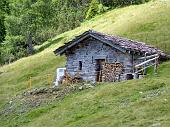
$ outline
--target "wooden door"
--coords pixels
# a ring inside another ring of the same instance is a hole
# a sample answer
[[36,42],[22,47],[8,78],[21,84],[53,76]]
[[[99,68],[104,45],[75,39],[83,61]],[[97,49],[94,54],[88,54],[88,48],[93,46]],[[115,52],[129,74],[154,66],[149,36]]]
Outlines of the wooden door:
[[96,59],[96,82],[102,82],[102,73],[103,67],[105,63],[105,59]]

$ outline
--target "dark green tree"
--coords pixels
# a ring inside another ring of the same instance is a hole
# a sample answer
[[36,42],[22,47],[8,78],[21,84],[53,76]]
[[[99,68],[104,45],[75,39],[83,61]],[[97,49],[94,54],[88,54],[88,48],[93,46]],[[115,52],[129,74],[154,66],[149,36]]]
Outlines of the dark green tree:
[[6,33],[5,28],[4,22],[5,20],[5,15],[9,14],[9,4],[7,0],[1,0],[0,3],[0,43],[2,43],[4,41]]
[[150,1],[148,0],[100,0],[100,4],[101,3],[105,6],[112,8],[120,7],[125,6],[132,4],[139,4],[144,3]]
[[105,12],[109,8],[113,8],[125,6],[131,4],[137,4],[142,3],[149,0],[0,0],[0,58],[0,63],[10,62],[20,58],[28,55],[32,55],[35,51],[34,46],[41,44],[45,41],[59,34],[72,29],[81,25],[79,24],[86,19],[91,19],[96,15]]
[[10,53],[14,54],[19,57],[21,54],[21,58],[24,54],[31,55],[34,53],[34,46],[37,42],[36,41],[42,40],[40,39],[39,38],[39,33],[40,33],[47,27],[47,23],[49,28],[51,25],[50,20],[52,16],[52,7],[51,9],[52,0],[25,0],[19,1],[21,0],[15,0],[17,1],[11,3],[10,5],[11,9],[11,13],[10,15],[6,17],[6,26],[7,32],[6,43],[8,46],[9,47],[10,45],[14,47],[15,47],[15,54],[12,49]]
[[9,4],[8,0],[1,0],[0,3],[0,64],[4,61],[3,58],[3,42],[5,39],[6,34],[6,30],[4,22],[5,22],[5,16],[9,14],[10,12],[9,8]]
[[92,0],[90,4],[89,8],[87,12],[86,19],[88,19],[93,18],[96,14],[97,16],[99,8],[99,4],[98,0]]

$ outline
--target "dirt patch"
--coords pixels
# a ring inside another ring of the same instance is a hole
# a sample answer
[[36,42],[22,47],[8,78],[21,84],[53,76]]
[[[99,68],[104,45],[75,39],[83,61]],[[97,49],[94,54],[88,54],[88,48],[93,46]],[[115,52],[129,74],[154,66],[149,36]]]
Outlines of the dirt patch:
[[28,112],[33,109],[37,108],[41,106],[45,106],[50,104],[56,101],[57,102],[61,101],[67,95],[71,93],[80,91],[86,89],[93,88],[94,86],[95,85],[87,84],[81,83],[83,84],[76,84],[66,85],[61,87],[43,88],[39,88],[33,89],[29,91],[24,91],[23,93],[19,94],[14,97],[6,104],[4,106],[2,110],[1,112],[0,110],[0,116],[4,116],[5,117],[13,114],[18,115],[20,115],[26,112]]

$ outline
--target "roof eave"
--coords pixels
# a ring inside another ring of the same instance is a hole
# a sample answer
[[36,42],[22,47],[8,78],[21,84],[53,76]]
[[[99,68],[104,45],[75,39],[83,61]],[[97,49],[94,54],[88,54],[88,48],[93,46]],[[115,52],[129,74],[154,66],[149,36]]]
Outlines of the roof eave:
[[125,53],[127,50],[119,46],[117,46],[110,41],[106,40],[101,37],[99,37],[95,35],[92,35],[94,34],[89,32],[87,33],[82,37],[77,40],[74,41],[74,40],[71,41],[66,44],[70,43],[72,43],[67,46],[68,45],[64,45],[61,47],[59,48],[64,48],[60,50],[58,49],[60,51],[57,51],[57,49],[53,52],[57,55],[61,55],[65,53],[65,51],[72,47],[83,40],[88,37],[92,37],[98,40],[111,46],[112,47],[113,47],[122,52]]

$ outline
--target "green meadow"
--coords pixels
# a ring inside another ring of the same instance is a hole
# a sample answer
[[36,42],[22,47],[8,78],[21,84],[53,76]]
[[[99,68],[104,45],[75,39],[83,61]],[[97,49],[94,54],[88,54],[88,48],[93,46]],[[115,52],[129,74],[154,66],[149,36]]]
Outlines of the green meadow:
[[[166,62],[159,65],[157,76],[152,74],[152,73],[142,80],[137,80],[125,81],[117,83],[105,83],[98,85],[93,89],[86,90],[79,92],[73,93],[65,97],[63,101],[35,109],[20,116],[11,115],[9,118],[0,118],[0,127],[14,127],[18,126],[25,127],[80,127],[101,127],[105,126],[110,127],[115,127],[119,126],[124,127],[138,126],[143,127],[149,126],[150,127],[168,127],[170,123],[170,62]],[[49,87],[47,80],[47,74],[52,74],[53,78],[57,67],[64,67],[66,60],[65,56],[56,56],[53,52],[55,49],[87,30],[92,29],[97,31],[120,36],[140,41],[142,41],[159,48],[170,55],[170,0],[155,0],[153,1],[140,5],[136,5],[115,9],[107,12],[81,24],[81,26],[75,29],[56,36],[55,38],[50,39],[41,45],[35,47],[37,51],[35,55],[23,58],[13,63],[6,65],[0,67],[0,110],[2,110],[5,104],[15,95],[28,89],[28,81],[29,77],[32,77],[32,88],[45,87]]]

